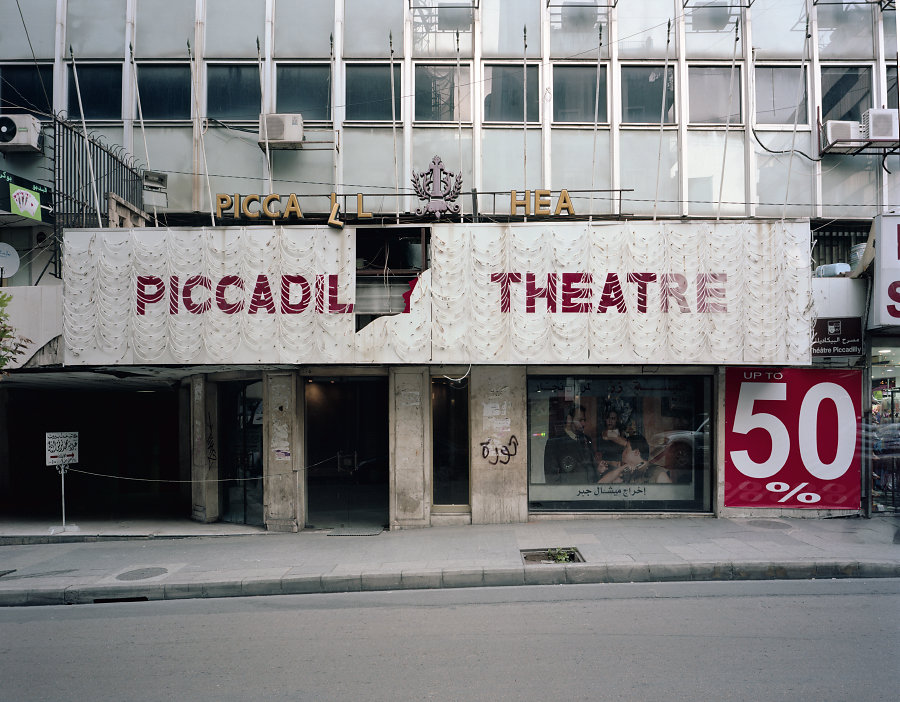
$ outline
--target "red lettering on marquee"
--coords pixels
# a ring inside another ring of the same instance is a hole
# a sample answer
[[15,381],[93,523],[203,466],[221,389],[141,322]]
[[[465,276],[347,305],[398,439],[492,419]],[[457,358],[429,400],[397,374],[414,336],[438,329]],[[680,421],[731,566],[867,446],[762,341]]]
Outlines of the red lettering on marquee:
[[269,314],[276,314],[276,308],[272,292],[267,277],[263,274],[259,274],[257,280],[248,310],[248,314],[256,314],[259,309],[264,308]]
[[211,282],[209,278],[205,276],[196,275],[188,278],[182,290],[182,297],[185,307],[190,314],[202,314],[211,309],[212,301],[209,297],[201,303],[196,303],[192,298],[192,292],[195,287],[203,287],[211,292],[212,288]]
[[[900,302],[900,281],[894,281],[887,287],[887,294],[890,299],[895,302]],[[900,309],[895,305],[887,305],[886,309],[889,315],[895,318],[900,318]]]
[[[163,280],[157,276],[148,275],[137,276],[136,307],[136,313],[139,315],[145,315],[146,304],[152,304],[163,300],[164,286]],[[153,286],[152,292],[148,292],[148,286]]]
[[535,274],[531,273],[526,273],[526,313],[535,313],[535,299],[543,297],[546,301],[547,311],[554,313],[557,311],[557,274],[553,273],[547,274],[547,286],[542,288],[535,285]]
[[621,285],[617,274],[611,271],[607,276],[598,306],[598,312],[603,313],[611,306],[615,306],[620,313],[625,313],[627,310]]
[[[298,314],[303,312],[308,306],[311,300],[311,291],[309,283],[303,276],[297,275],[283,275],[281,285],[281,312],[284,314]],[[291,285],[299,285],[301,292],[301,298],[299,303],[291,303]]]
[[228,302],[225,295],[225,290],[229,287],[236,287],[243,291],[244,287],[243,281],[239,276],[233,275],[226,275],[221,278],[217,285],[215,294],[217,307],[223,312],[227,314],[234,314],[241,311],[244,306],[243,299],[233,303]]
[[561,312],[566,313],[585,313],[591,311],[591,302],[592,290],[588,287],[584,288],[575,286],[592,284],[593,280],[591,273],[562,273],[561,278],[562,283],[561,298]]

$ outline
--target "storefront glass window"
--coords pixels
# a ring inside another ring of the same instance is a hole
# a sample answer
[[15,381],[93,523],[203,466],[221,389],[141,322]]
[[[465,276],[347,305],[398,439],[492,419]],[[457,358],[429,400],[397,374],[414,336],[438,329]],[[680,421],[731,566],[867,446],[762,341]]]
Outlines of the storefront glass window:
[[869,425],[863,425],[864,437],[863,450],[871,451],[872,469],[870,490],[873,512],[896,511],[900,508],[900,384],[897,377],[900,373],[900,349],[894,340],[875,338],[873,342],[871,364],[871,412]]
[[468,388],[466,382],[447,378],[433,378],[432,383],[433,468],[433,505],[469,505],[469,444],[468,421]]
[[707,377],[647,376],[530,377],[528,384],[529,446],[529,505],[533,511],[639,510],[702,511],[711,510],[711,379]]

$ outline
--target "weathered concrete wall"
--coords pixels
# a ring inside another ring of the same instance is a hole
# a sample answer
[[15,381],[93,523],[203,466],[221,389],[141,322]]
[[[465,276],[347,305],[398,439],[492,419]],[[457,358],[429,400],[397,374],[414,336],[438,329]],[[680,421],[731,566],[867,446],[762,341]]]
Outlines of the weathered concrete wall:
[[472,368],[470,383],[470,461],[472,524],[527,522],[528,517],[527,500],[527,397],[526,372],[524,367],[483,366]]
[[192,485],[192,519],[208,523],[217,521],[219,517],[219,474],[218,466],[217,395],[215,383],[206,383],[205,375],[191,376],[191,447],[192,463],[191,467]]
[[298,489],[298,478],[297,467],[299,454],[296,440],[297,406],[296,374],[288,373],[265,373],[263,377],[264,467],[264,518],[268,531],[295,532],[299,530]]
[[390,491],[391,495],[390,520],[391,528],[401,528],[429,526],[432,489],[430,469],[430,391],[428,369],[420,367],[391,368],[389,390],[390,455]]

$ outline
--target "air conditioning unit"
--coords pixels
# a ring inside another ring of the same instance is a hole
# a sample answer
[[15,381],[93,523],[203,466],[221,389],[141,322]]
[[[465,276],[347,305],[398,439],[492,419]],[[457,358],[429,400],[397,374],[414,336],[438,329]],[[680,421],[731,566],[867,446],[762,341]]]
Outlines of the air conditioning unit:
[[301,149],[303,140],[303,120],[301,114],[260,114],[259,138],[258,142],[261,149],[265,150],[268,139],[268,149]]
[[844,121],[830,120],[825,122],[825,144],[826,150],[830,153],[852,153],[858,150],[862,146],[861,142],[860,123],[855,121]]
[[869,109],[864,113],[861,125],[861,135],[863,139],[900,141],[900,121],[898,121],[898,109]]
[[28,151],[37,152],[41,151],[41,143],[42,139],[40,122],[33,116],[29,114],[15,114],[11,115],[0,115],[0,152],[21,151]]

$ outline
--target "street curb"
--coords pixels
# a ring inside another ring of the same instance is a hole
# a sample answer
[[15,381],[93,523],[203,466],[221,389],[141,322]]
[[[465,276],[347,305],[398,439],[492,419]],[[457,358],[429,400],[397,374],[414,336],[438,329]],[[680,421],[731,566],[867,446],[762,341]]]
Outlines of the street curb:
[[512,568],[469,568],[333,573],[317,575],[287,573],[280,577],[247,577],[231,581],[193,579],[168,583],[97,583],[26,589],[0,589],[0,607],[39,606],[123,602],[307,594],[537,585],[597,584],[663,582],[739,581],[860,578],[865,579],[900,578],[900,562],[808,561],[785,562],[636,563],[632,564],[545,564]]

